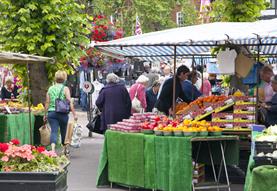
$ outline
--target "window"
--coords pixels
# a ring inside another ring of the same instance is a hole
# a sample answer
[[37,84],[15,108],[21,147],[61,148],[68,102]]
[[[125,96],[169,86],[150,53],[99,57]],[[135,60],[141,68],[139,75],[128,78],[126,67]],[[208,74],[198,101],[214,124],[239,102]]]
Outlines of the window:
[[183,26],[184,22],[184,16],[182,12],[176,12],[176,22],[177,26]]

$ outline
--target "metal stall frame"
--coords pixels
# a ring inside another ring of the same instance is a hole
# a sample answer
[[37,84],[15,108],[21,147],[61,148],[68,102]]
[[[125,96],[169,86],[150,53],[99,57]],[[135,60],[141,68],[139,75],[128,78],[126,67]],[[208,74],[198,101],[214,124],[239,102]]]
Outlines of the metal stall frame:
[[[225,47],[231,46],[244,47],[255,46],[258,50],[256,55],[255,56],[257,57],[257,61],[260,61],[260,56],[276,56],[276,54],[265,54],[260,52],[260,47],[263,46],[277,46],[277,42],[275,43],[262,43],[261,38],[256,34],[255,34],[259,43],[252,43],[234,44],[229,41],[229,37],[230,36],[226,35],[227,39],[225,39],[224,43],[217,41],[213,44],[194,44],[193,41],[190,41],[190,44],[176,44],[172,43],[158,44],[152,44],[130,45],[102,45],[98,47],[95,45],[96,48],[100,48],[100,52],[102,47],[118,47],[122,50],[126,47],[138,47],[136,46],[145,47],[151,46],[156,47],[161,47],[165,46],[172,47],[173,51],[172,54],[149,55],[129,56],[125,56],[125,58],[130,58],[151,57],[163,57],[168,56],[173,57],[174,62],[173,63],[173,72],[174,76],[173,83],[173,98],[172,102],[173,108],[173,118],[177,117],[176,116],[176,102],[175,97],[176,97],[175,93],[176,87],[176,71],[177,57],[188,58],[192,58],[199,57],[203,59],[203,58],[208,57],[212,58],[214,56],[210,54],[177,54],[177,48],[180,47],[185,46],[189,47],[191,46],[195,47],[206,46],[212,48],[220,46],[227,46]],[[256,94],[257,98],[257,102],[258,104],[258,92]]]

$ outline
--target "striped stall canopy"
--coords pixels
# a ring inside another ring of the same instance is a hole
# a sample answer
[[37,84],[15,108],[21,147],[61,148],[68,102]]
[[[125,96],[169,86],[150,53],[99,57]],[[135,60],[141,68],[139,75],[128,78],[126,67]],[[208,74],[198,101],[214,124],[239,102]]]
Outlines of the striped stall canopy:
[[111,56],[113,55],[117,57],[136,57],[144,60],[151,61],[157,60],[160,61],[172,60],[174,57],[174,48],[176,45],[176,54],[177,58],[192,56],[210,55],[211,48],[220,45],[228,44],[245,46],[250,50],[256,51],[260,50],[260,54],[272,55],[277,54],[277,19],[273,19],[271,20],[265,20],[253,22],[220,22],[184,27],[149,33],[124,38],[107,42],[94,43],[91,45],[99,49],[103,52]]

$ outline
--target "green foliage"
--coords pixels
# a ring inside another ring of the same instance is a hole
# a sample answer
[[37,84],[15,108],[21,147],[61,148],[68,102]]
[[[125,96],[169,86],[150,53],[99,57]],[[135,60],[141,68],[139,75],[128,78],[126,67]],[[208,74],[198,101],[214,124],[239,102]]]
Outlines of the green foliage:
[[217,21],[238,22],[244,22],[248,21],[249,22],[257,20],[261,15],[261,10],[262,10],[266,9],[267,4],[266,4],[265,0],[217,0],[212,3],[212,11],[209,16],[211,16],[213,21]]
[[[9,51],[20,52],[30,54],[34,54],[42,56],[53,57],[56,59],[56,64],[46,66],[49,79],[52,79],[55,72],[59,69],[65,69],[70,73],[72,70],[68,63],[71,62],[78,64],[79,57],[85,53],[80,49],[80,45],[85,45],[89,43],[89,39],[87,37],[90,31],[90,24],[87,22],[86,15],[82,13],[84,6],[76,3],[75,0],[1,0],[0,5],[0,44],[2,44],[2,49]],[[25,66],[18,65],[15,67],[21,77],[27,74],[26,73]]]
[[173,9],[179,6],[181,10],[184,15],[184,25],[190,25],[196,23],[197,15],[193,5],[190,0],[185,0],[177,2],[176,0],[161,1],[159,0],[135,0],[131,1],[119,0],[94,0],[92,2],[94,6],[94,14],[103,14],[108,16],[112,15],[116,18],[116,22],[120,24],[119,25],[124,31],[126,36],[133,35],[135,27],[136,15],[140,16],[139,17],[143,33],[157,31],[166,29],[176,27],[176,24],[172,17]]

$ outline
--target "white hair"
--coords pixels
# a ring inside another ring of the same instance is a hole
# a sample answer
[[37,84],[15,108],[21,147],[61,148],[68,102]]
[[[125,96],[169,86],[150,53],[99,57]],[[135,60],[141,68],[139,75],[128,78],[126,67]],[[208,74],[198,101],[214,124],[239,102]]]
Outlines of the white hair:
[[149,78],[144,75],[140,75],[136,81],[136,83],[145,83],[149,81]]
[[106,78],[107,83],[118,83],[120,79],[117,75],[113,73],[109,73]]

